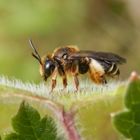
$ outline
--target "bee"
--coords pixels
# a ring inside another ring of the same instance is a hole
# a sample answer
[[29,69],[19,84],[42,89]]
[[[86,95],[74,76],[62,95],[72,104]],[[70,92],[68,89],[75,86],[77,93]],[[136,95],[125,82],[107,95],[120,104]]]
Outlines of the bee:
[[120,71],[118,65],[121,64],[126,63],[126,59],[116,54],[108,52],[99,52],[93,51],[79,50],[78,47],[69,45],[70,46],[61,47],[54,50],[52,54],[45,55],[41,58],[32,41],[32,40],[29,40],[30,45],[34,52],[33,54],[32,52],[32,56],[37,59],[40,65],[40,73],[43,78],[46,81],[51,75],[52,80],[51,91],[51,93],[56,86],[56,79],[58,74],[62,77],[63,85],[64,90],[67,86],[67,73],[71,73],[74,78],[74,81],[76,90],[77,92],[79,88],[79,84],[78,75],[83,74],[89,73],[91,79],[94,83],[99,84],[106,84],[107,82],[106,77],[111,77],[113,78],[120,75]]

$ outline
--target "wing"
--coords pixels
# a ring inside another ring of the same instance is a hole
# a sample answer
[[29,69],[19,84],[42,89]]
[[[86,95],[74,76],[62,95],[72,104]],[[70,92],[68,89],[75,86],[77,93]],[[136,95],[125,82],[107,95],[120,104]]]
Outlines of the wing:
[[79,51],[69,56],[70,61],[71,60],[84,58],[86,57],[95,59],[97,61],[104,62],[112,64],[113,63],[117,64],[121,64],[126,63],[126,59],[118,55],[113,53],[103,52],[88,51]]

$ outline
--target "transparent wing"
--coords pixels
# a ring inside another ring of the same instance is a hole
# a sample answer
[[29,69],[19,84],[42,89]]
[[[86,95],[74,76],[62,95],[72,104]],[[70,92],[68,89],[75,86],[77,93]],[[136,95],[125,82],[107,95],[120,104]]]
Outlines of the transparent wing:
[[85,57],[92,58],[98,61],[103,62],[110,63],[121,64],[126,63],[126,59],[118,55],[113,53],[103,52],[86,51],[79,51],[75,53],[74,52],[71,56],[70,54],[69,59],[71,60],[85,58]]

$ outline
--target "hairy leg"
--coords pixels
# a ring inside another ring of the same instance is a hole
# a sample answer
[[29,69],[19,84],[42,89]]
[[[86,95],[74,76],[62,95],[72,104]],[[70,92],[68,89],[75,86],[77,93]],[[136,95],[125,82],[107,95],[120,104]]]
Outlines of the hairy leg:
[[53,90],[56,86],[56,79],[52,79],[51,91],[49,92],[53,92]]
[[52,80],[51,91],[49,92],[53,92],[53,91],[56,86],[56,80],[58,72],[57,68],[56,68],[53,73],[52,76]]
[[62,80],[63,78],[63,90],[66,89],[67,85],[67,80],[66,76],[63,76]]
[[74,81],[76,89],[77,92],[79,88],[79,85],[78,74],[77,74],[75,75],[74,76]]

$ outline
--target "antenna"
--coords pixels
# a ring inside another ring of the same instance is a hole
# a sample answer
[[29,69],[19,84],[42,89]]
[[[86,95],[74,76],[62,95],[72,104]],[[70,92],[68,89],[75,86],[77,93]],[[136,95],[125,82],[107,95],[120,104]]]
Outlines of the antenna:
[[[31,39],[29,39],[29,44],[30,44],[30,46],[33,49],[34,53],[32,53],[32,56],[35,57],[39,62],[42,65],[41,58],[37,50],[36,50],[35,45],[33,43]],[[35,53],[35,54],[34,54]]]

